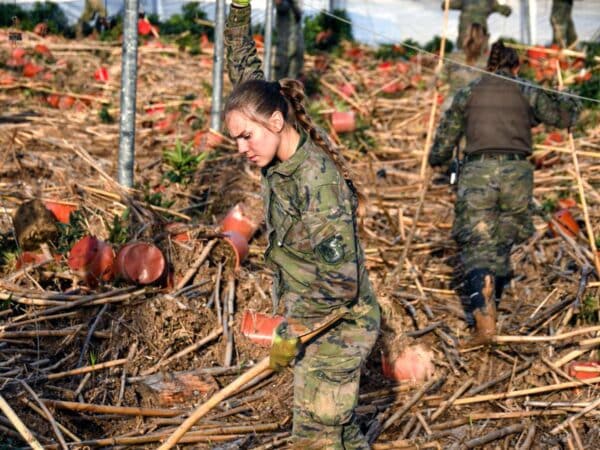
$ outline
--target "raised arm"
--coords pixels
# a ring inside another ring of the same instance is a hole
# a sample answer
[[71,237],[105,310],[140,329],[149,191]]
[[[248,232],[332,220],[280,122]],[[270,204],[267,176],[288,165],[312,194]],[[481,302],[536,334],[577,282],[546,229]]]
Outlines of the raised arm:
[[248,0],[241,0],[231,4],[230,12],[227,19],[224,39],[225,41],[228,74],[233,85],[236,85],[244,81],[255,79],[264,79],[264,73],[262,69],[262,63],[257,54],[255,42],[252,38],[250,31],[250,26],[251,8]]

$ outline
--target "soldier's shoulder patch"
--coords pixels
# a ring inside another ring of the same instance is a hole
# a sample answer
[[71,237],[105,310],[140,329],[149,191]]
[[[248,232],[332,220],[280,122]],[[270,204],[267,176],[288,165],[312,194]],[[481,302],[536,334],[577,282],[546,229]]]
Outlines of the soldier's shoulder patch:
[[317,245],[316,250],[317,253],[322,260],[329,264],[335,264],[343,260],[345,253],[343,243],[343,239],[341,235],[335,235],[325,239]]

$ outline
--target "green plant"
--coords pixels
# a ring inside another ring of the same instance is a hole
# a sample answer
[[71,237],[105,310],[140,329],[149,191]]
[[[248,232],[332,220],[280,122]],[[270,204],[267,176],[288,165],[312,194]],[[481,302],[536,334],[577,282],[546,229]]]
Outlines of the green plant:
[[120,245],[126,243],[129,237],[129,226],[128,228],[127,223],[129,216],[129,209],[126,209],[122,216],[114,215],[113,220],[112,227],[110,224],[108,225],[109,233],[108,241],[112,243]]
[[188,184],[190,181],[199,164],[207,157],[208,153],[204,152],[195,156],[191,151],[193,143],[184,144],[178,139],[173,150],[165,150],[163,153],[163,160],[170,168],[164,175],[165,178],[174,183]]
[[584,322],[589,323],[599,323],[600,299],[592,294],[588,294],[584,299],[582,303],[580,312],[580,316]]
[[374,55],[376,59],[385,60],[398,60],[406,58],[407,51],[406,47],[398,44],[384,44],[379,45]]
[[56,249],[59,253],[64,254],[68,253],[75,242],[83,237],[87,232],[87,227],[81,211],[78,210],[71,212],[68,224],[58,223],[59,233],[58,241],[56,245]]
[[[307,16],[304,21],[304,31],[305,49],[309,54],[313,54],[318,51],[327,51],[329,52],[338,47],[342,40],[353,41],[352,26],[349,22],[349,16],[345,10],[335,9],[331,15],[324,11],[313,17]],[[345,20],[338,20],[340,18]]]
[[551,214],[555,211],[556,211],[558,204],[557,205],[557,200],[554,198],[550,198],[548,197],[543,200],[541,207],[542,211],[547,214]]
[[[428,42],[427,42],[423,48],[427,51],[431,53],[438,54],[440,49],[441,43],[441,37],[436,35]],[[447,55],[453,51],[454,45],[450,40],[445,40],[445,54]]]
[[99,113],[99,118],[102,123],[107,124],[111,124],[115,122],[114,118],[110,113],[108,109],[107,105],[103,105],[100,110]]
[[68,36],[73,36],[72,28],[68,24],[68,20],[64,12],[57,4],[50,2],[35,2],[33,6],[30,10],[26,10],[12,3],[4,3],[0,4],[0,27],[13,27],[12,17],[17,17],[19,21],[19,28],[30,31],[39,23],[44,22],[47,24],[49,32],[55,34],[59,33]]
[[93,367],[97,363],[97,359],[98,355],[92,350],[90,350],[88,354],[89,358],[90,365]]

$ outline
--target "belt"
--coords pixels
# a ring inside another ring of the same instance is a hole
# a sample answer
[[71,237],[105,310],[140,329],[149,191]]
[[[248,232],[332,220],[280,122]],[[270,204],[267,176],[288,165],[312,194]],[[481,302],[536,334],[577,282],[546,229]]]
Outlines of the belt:
[[480,161],[487,160],[510,161],[521,160],[525,160],[526,156],[521,153],[503,153],[481,152],[483,153],[467,154],[463,158],[465,162]]

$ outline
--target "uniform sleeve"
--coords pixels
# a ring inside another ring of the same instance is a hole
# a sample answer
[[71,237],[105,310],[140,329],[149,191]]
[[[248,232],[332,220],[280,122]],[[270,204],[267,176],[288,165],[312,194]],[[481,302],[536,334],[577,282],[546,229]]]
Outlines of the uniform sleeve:
[[302,215],[302,221],[307,230],[311,246],[316,256],[316,281],[314,285],[318,291],[314,295],[336,302],[344,303],[354,301],[358,294],[358,258],[357,251],[358,245],[355,233],[354,218],[351,205],[349,200],[344,200],[344,194],[339,183],[331,183],[314,187],[304,186],[304,190],[307,197],[307,206]]
[[[459,10],[462,9],[462,0],[450,0],[449,3],[449,9],[455,10]],[[446,9],[445,8],[445,2],[443,1],[442,0],[441,5],[442,10]]]
[[231,81],[234,86],[244,81],[255,79],[264,79],[264,74],[262,68],[262,63],[257,54],[255,43],[250,34],[250,26],[251,6],[241,8],[232,5],[227,20],[224,39],[226,48],[227,64],[228,73]]
[[521,91],[527,99],[532,109],[536,122],[560,128],[567,128],[573,126],[577,121],[581,108],[581,103],[576,99],[572,97],[544,90],[538,86],[527,83],[521,85]]
[[507,17],[511,15],[512,11],[512,8],[508,5],[500,4],[498,1],[494,0],[492,8],[493,8],[493,12],[496,12]]
[[459,142],[465,128],[465,111],[470,92],[468,86],[456,92],[450,107],[443,115],[437,129],[435,138],[428,157],[429,164],[433,167],[442,165],[451,159],[454,148]]

